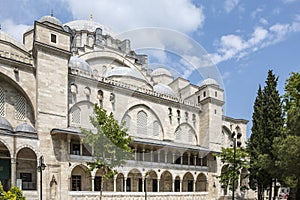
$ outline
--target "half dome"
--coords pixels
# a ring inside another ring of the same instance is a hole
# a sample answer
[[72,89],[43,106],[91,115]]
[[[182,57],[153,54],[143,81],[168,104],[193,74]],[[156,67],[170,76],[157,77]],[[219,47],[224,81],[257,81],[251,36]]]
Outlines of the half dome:
[[37,133],[37,131],[30,125],[26,123],[21,123],[23,124],[18,125],[15,130],[17,132],[22,132],[33,133]]
[[88,73],[92,73],[92,69],[86,61],[76,56],[72,56],[70,59],[69,64],[68,66],[72,69],[79,69],[77,70],[83,71]]
[[109,77],[118,76],[120,77],[121,76],[133,77],[134,78],[146,81],[147,82],[146,78],[138,71],[130,68],[128,67],[116,67],[114,68],[109,70],[105,72],[103,76],[107,78]]
[[166,75],[172,77],[173,77],[171,73],[167,69],[163,68],[158,68],[154,70],[153,70],[151,74],[151,76],[155,76]]
[[1,30],[0,31],[0,40],[2,40],[10,43],[16,46],[25,51],[27,51],[24,45],[12,36],[5,32]]
[[5,130],[13,131],[13,129],[11,125],[5,118],[0,116],[0,129]]
[[168,86],[164,84],[160,83],[156,84],[153,88],[154,91],[158,93],[164,94],[175,97],[175,94],[173,90]]

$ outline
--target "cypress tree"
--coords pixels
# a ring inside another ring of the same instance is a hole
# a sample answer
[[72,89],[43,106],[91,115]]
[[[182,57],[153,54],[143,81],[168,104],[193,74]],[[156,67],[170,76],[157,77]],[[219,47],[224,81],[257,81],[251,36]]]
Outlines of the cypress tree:
[[251,183],[258,187],[258,200],[263,199],[263,191],[269,186],[270,190],[269,195],[269,200],[271,200],[272,194],[271,190],[273,185],[273,180],[277,178],[278,176],[275,165],[276,161],[275,152],[276,151],[273,147],[274,138],[275,138],[281,135],[283,124],[283,119],[281,101],[279,93],[277,89],[277,84],[278,78],[273,74],[272,70],[269,70],[267,80],[265,81],[266,85],[263,90],[259,86],[257,97],[254,104],[254,112],[252,118],[253,123],[252,130],[252,134],[250,138],[248,147],[250,158],[250,175]]

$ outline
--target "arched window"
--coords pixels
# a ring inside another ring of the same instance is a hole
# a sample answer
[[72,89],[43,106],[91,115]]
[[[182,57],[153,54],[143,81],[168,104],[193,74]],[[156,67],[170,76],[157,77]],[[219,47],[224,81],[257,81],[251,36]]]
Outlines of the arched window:
[[6,101],[6,97],[4,89],[1,87],[0,88],[0,116],[5,117],[6,113],[6,107],[5,109],[6,104],[5,106]]
[[147,135],[147,114],[143,111],[139,111],[137,114],[137,134],[140,134]]
[[75,108],[74,108],[71,114],[71,122],[75,124],[80,124],[81,122],[81,110],[77,107]]
[[153,126],[153,136],[159,136],[160,130],[160,125],[158,121],[154,121]]
[[92,47],[94,44],[94,37],[93,36],[89,36],[88,39],[88,46]]
[[14,107],[15,113],[15,118],[20,120],[24,120],[26,117],[26,101],[24,97],[19,95],[17,97],[16,95]]

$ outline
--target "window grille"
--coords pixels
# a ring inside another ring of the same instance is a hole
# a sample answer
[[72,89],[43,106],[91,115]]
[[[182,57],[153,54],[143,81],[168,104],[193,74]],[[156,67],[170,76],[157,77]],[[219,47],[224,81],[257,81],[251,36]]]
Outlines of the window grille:
[[139,113],[138,111],[137,118],[137,134],[140,134],[147,135],[147,115],[144,111],[140,111]]
[[24,120],[26,117],[26,101],[24,97],[19,95],[17,97],[16,95],[14,107],[15,111],[15,118],[20,120]]
[[72,113],[71,118],[72,123],[79,124],[80,124],[81,120],[81,113],[79,108],[75,108]]
[[5,100],[6,98],[5,94],[4,89],[0,87],[0,116],[5,117],[6,111],[5,106],[6,100]]
[[175,140],[180,140],[181,138],[182,130],[179,128],[175,133]]

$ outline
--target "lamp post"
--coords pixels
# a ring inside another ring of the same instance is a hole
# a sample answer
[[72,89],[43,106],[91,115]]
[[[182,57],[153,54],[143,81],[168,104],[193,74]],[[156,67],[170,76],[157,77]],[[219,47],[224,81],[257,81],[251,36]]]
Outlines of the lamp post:
[[44,157],[42,156],[40,156],[39,160],[39,164],[37,168],[38,172],[40,172],[40,200],[42,200],[42,171],[45,170],[46,165],[45,165],[44,161]]
[[234,155],[233,160],[233,173],[232,188],[232,200],[236,199],[235,198],[235,182],[236,166],[236,143],[235,132],[232,133],[233,145],[234,154],[233,157]]

